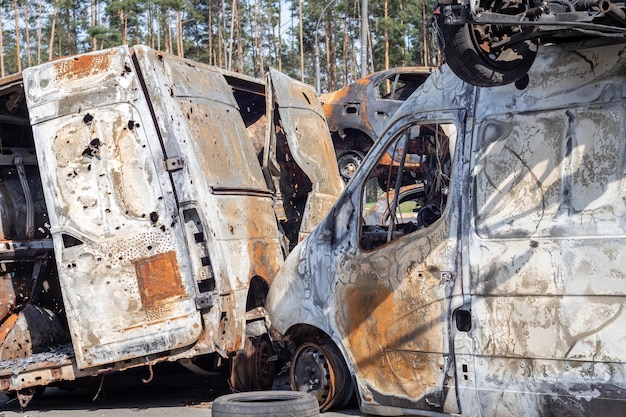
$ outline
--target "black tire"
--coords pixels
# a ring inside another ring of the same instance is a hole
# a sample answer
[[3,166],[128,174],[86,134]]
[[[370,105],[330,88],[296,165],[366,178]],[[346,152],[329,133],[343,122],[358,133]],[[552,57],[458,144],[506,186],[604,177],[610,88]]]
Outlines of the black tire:
[[319,416],[318,401],[312,394],[294,391],[259,391],[251,392],[230,394],[219,397],[213,402],[212,411],[212,417],[226,417],[251,416],[274,417],[310,417]]
[[[469,84],[484,87],[500,86],[515,82],[526,76],[534,61],[537,53],[538,43],[536,39],[527,40],[499,48],[492,47],[491,43],[512,35],[522,30],[518,27],[503,25],[477,25],[473,24],[453,25],[444,23],[445,17],[442,13],[437,15],[436,22],[439,45],[447,63],[456,75]],[[515,14],[519,12],[518,8],[523,8],[523,2],[509,2],[507,10],[498,10],[498,6],[501,2],[496,1],[494,8],[487,10],[508,14]],[[509,6],[512,3],[517,4],[517,8]]]
[[363,161],[364,157],[363,153],[355,150],[343,152],[337,157],[339,171],[342,178],[347,183],[353,176],[357,169]]

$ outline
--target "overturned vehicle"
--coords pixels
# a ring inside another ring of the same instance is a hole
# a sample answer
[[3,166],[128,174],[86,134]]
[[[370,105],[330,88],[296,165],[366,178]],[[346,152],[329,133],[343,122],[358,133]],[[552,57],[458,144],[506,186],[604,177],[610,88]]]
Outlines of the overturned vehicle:
[[26,406],[36,392],[47,385],[165,361],[176,361],[197,372],[221,371],[235,390],[269,388],[273,379],[272,343],[264,304],[268,288],[289,250],[318,224],[343,188],[322,110],[312,89],[272,70],[265,82],[137,46],[116,48],[50,62],[2,80],[0,87],[0,240],[0,392],[16,394],[21,406]]
[[556,44],[567,42],[595,39],[623,42],[626,37],[626,5],[624,1],[599,0],[571,1],[567,0],[520,0],[502,1],[480,0],[438,0],[434,22],[441,50],[451,69],[464,81],[479,86],[492,86],[516,83],[523,88],[528,82],[528,72],[536,58],[539,45]]

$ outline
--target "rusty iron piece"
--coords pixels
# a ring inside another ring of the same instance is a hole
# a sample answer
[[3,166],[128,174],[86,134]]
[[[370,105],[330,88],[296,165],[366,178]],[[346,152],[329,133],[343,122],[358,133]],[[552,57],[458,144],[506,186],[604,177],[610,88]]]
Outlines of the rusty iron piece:
[[229,382],[233,391],[237,392],[255,390],[266,390],[271,388],[273,381],[275,369],[274,352],[272,345],[267,336],[262,335],[260,336],[247,337],[245,341],[244,349],[235,353],[231,360]]
[[[328,130],[321,105],[317,100],[315,92],[310,86],[295,81],[275,70],[271,70],[268,78],[280,117],[280,123],[288,150],[289,155],[288,159],[293,159],[292,164],[297,164],[297,171],[302,171],[307,178],[311,189],[302,187],[302,181],[297,181],[290,186],[294,194],[302,194],[305,202],[304,207],[298,208],[299,215],[298,242],[305,238],[313,229],[324,218],[343,189],[343,185],[336,162],[336,156]],[[315,132],[316,140],[312,141],[310,137],[310,132]]]
[[7,273],[0,278],[0,323],[1,323],[16,311],[20,309],[26,301],[30,298],[31,282],[31,277],[24,274],[19,274]]
[[23,409],[27,407],[30,402],[36,395],[40,395],[45,389],[45,387],[29,387],[21,390],[17,391],[16,395],[21,408]]

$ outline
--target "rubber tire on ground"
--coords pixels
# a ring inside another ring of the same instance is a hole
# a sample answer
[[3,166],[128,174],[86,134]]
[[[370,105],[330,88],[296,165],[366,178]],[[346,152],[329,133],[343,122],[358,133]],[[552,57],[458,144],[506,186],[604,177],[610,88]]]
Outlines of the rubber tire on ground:
[[216,398],[212,407],[212,417],[219,417],[260,416],[263,417],[310,417],[319,416],[318,401],[313,395],[305,392],[293,391],[256,391],[254,392],[249,392],[230,394]]
[[529,40],[518,43],[516,53],[523,57],[513,62],[499,62],[488,58],[485,52],[480,49],[474,37],[472,24],[456,25],[444,24],[444,14],[439,14],[436,18],[439,45],[447,63],[454,73],[464,81],[470,84],[482,87],[488,87],[504,85],[516,82],[526,76],[536,57],[538,44],[536,40]]

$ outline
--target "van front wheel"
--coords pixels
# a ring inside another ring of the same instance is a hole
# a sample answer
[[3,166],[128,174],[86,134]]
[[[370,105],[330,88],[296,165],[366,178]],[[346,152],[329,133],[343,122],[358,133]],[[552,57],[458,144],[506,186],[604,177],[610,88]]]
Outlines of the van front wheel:
[[353,397],[354,391],[352,380],[348,369],[341,354],[332,341],[325,340],[319,343],[311,342],[305,342],[297,348],[292,359],[290,371],[290,381],[292,390],[308,392],[314,395],[317,399],[322,412],[332,409],[339,409],[345,407]]

